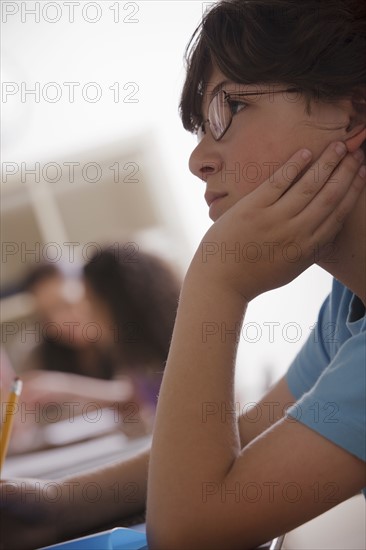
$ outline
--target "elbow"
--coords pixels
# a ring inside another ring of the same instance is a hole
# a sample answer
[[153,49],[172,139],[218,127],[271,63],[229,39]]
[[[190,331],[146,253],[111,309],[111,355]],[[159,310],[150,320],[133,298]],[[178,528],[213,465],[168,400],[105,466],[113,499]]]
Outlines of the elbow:
[[198,521],[189,521],[182,518],[182,514],[173,514],[169,513],[163,517],[159,514],[159,519],[156,514],[151,520],[147,514],[146,528],[146,532],[149,550],[184,550],[196,548],[204,549],[213,548],[202,543],[203,527],[198,525]]
[[[226,547],[227,538],[224,536],[225,527],[220,534],[213,526],[218,524],[213,519],[205,521],[201,518],[196,518],[184,521],[180,515],[174,518],[170,515],[165,520],[159,523],[150,523],[147,519],[147,527],[146,531],[149,550],[191,550],[195,549],[206,550],[221,550]],[[242,543],[239,549],[242,550]]]
[[147,538],[149,550],[183,550],[199,548],[202,550],[213,550],[213,548],[207,540],[203,541],[201,532],[197,537],[197,530],[195,533],[191,530],[183,530],[179,527],[174,526],[172,527],[166,527],[162,530],[154,529],[147,529]]
[[[240,537],[235,539],[229,534],[221,533],[214,528],[215,523],[213,522],[210,533],[206,532],[202,532],[200,528],[191,531],[187,530],[183,532],[173,529],[168,529],[164,532],[159,532],[153,529],[147,533],[148,550],[222,550],[225,548],[232,550],[252,550],[258,546],[258,544],[263,544],[266,540],[261,540],[253,543],[253,537],[246,537],[245,532]],[[254,539],[259,538],[257,535]]]
[[[165,518],[165,522],[162,517],[160,521],[155,515],[154,520],[150,520],[148,514],[146,520],[146,533],[149,550],[179,550],[184,548],[181,542],[181,527],[180,525],[181,521],[179,517],[173,518],[169,513]],[[188,549],[187,545],[184,549]]]
[[214,509],[208,514],[191,514],[187,518],[181,513],[161,515],[151,518],[147,517],[147,527],[146,531],[149,550],[191,550],[195,549],[206,550],[221,550],[225,548],[232,550],[252,549],[263,543],[263,533],[259,535],[259,530],[244,519],[246,514],[243,514],[243,520],[239,526],[231,523],[230,518],[224,513],[219,513]]
[[[173,533],[167,531],[163,533],[158,532],[155,530],[151,531],[147,531],[147,541],[149,550],[183,550],[184,547],[180,544],[179,547],[179,542]],[[185,550],[187,550],[188,546],[185,546]]]

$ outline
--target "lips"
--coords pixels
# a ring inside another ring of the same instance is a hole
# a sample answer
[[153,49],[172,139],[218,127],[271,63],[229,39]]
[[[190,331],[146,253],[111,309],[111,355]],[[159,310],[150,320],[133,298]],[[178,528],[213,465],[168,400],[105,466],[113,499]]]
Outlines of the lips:
[[227,193],[222,193],[207,191],[204,196],[205,199],[209,207],[210,207],[213,202],[218,199],[223,197],[227,196]]

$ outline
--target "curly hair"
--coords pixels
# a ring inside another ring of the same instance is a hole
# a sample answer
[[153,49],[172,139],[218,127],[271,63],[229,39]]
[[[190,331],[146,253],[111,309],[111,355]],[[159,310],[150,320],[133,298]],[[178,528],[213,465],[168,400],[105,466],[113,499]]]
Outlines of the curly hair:
[[189,41],[185,54],[187,72],[179,107],[184,128],[194,133],[202,124],[202,105],[203,95],[209,83],[214,63],[227,78],[238,84],[281,83],[301,89],[306,102],[307,111],[310,115],[311,99],[330,101],[348,97],[352,99],[355,110],[361,118],[365,116],[366,88],[366,2],[362,0],[222,0],[213,6],[206,14]]
[[118,251],[105,249],[95,254],[84,267],[84,278],[101,301],[105,304],[112,315],[116,337],[115,340],[121,351],[121,355],[130,365],[151,357],[164,361],[167,357],[174,325],[180,289],[180,282],[171,268],[161,259],[153,255],[138,250],[137,254],[132,257],[124,253],[123,247],[119,247]]

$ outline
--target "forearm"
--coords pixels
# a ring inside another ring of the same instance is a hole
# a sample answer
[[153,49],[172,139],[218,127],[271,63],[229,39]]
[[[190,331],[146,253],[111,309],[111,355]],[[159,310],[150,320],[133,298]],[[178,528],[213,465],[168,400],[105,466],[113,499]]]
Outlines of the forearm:
[[114,463],[98,469],[65,478],[59,481],[63,496],[63,506],[58,522],[58,528],[65,537],[70,537],[87,530],[97,528],[106,524],[144,511],[146,504],[147,478],[149,454],[151,450],[147,449],[130,459]]
[[[201,502],[202,481],[221,483],[240,451],[240,442],[234,402],[234,373],[238,336],[247,303],[238,294],[206,281],[197,273],[188,273],[183,287],[169,355],[161,388],[155,422],[149,473],[148,512],[148,522],[152,525],[167,513],[173,513],[179,501],[179,510],[190,510]],[[210,336],[206,332],[207,327],[214,327],[219,330]]]
[[30,479],[19,479],[4,481],[0,484],[1,494],[2,522],[0,522],[0,549],[31,550],[79,536],[144,511],[146,504],[146,492],[149,449],[131,459],[122,461],[91,471],[61,479],[52,480]]

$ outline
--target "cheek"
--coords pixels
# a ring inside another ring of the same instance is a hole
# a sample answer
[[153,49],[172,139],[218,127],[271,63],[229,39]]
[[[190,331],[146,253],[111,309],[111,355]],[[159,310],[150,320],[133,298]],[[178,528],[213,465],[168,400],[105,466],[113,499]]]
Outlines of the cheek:
[[290,124],[276,124],[276,130],[271,134],[268,132],[259,137],[255,137],[252,141],[245,161],[242,166],[242,181],[241,185],[252,190],[269,178],[278,170],[283,170],[285,177],[291,178],[295,177],[296,167],[290,164],[286,170],[283,166],[300,148],[307,147],[314,151],[313,143],[314,131],[310,132],[308,128],[303,128],[295,127]]
[[[275,166],[279,156],[278,145],[259,135],[254,136],[245,146],[233,151],[232,158],[236,160],[231,162],[231,166],[227,165],[227,178],[230,177],[237,196],[244,196],[256,189],[256,188],[273,174],[273,166]],[[225,171],[223,177],[225,179]]]
[[224,183],[231,183],[231,187],[235,192],[235,197],[239,198],[248,194],[269,178],[278,170],[283,170],[285,178],[293,179],[296,175],[296,166],[289,166],[288,170],[281,167],[302,147],[310,148],[316,157],[330,141],[329,132],[320,131],[314,127],[314,122],[304,117],[303,106],[294,106],[290,111],[279,105],[274,117],[272,111],[266,111],[266,116],[257,117],[256,120],[248,120],[241,134],[236,142],[241,144],[230,147],[222,177]]

